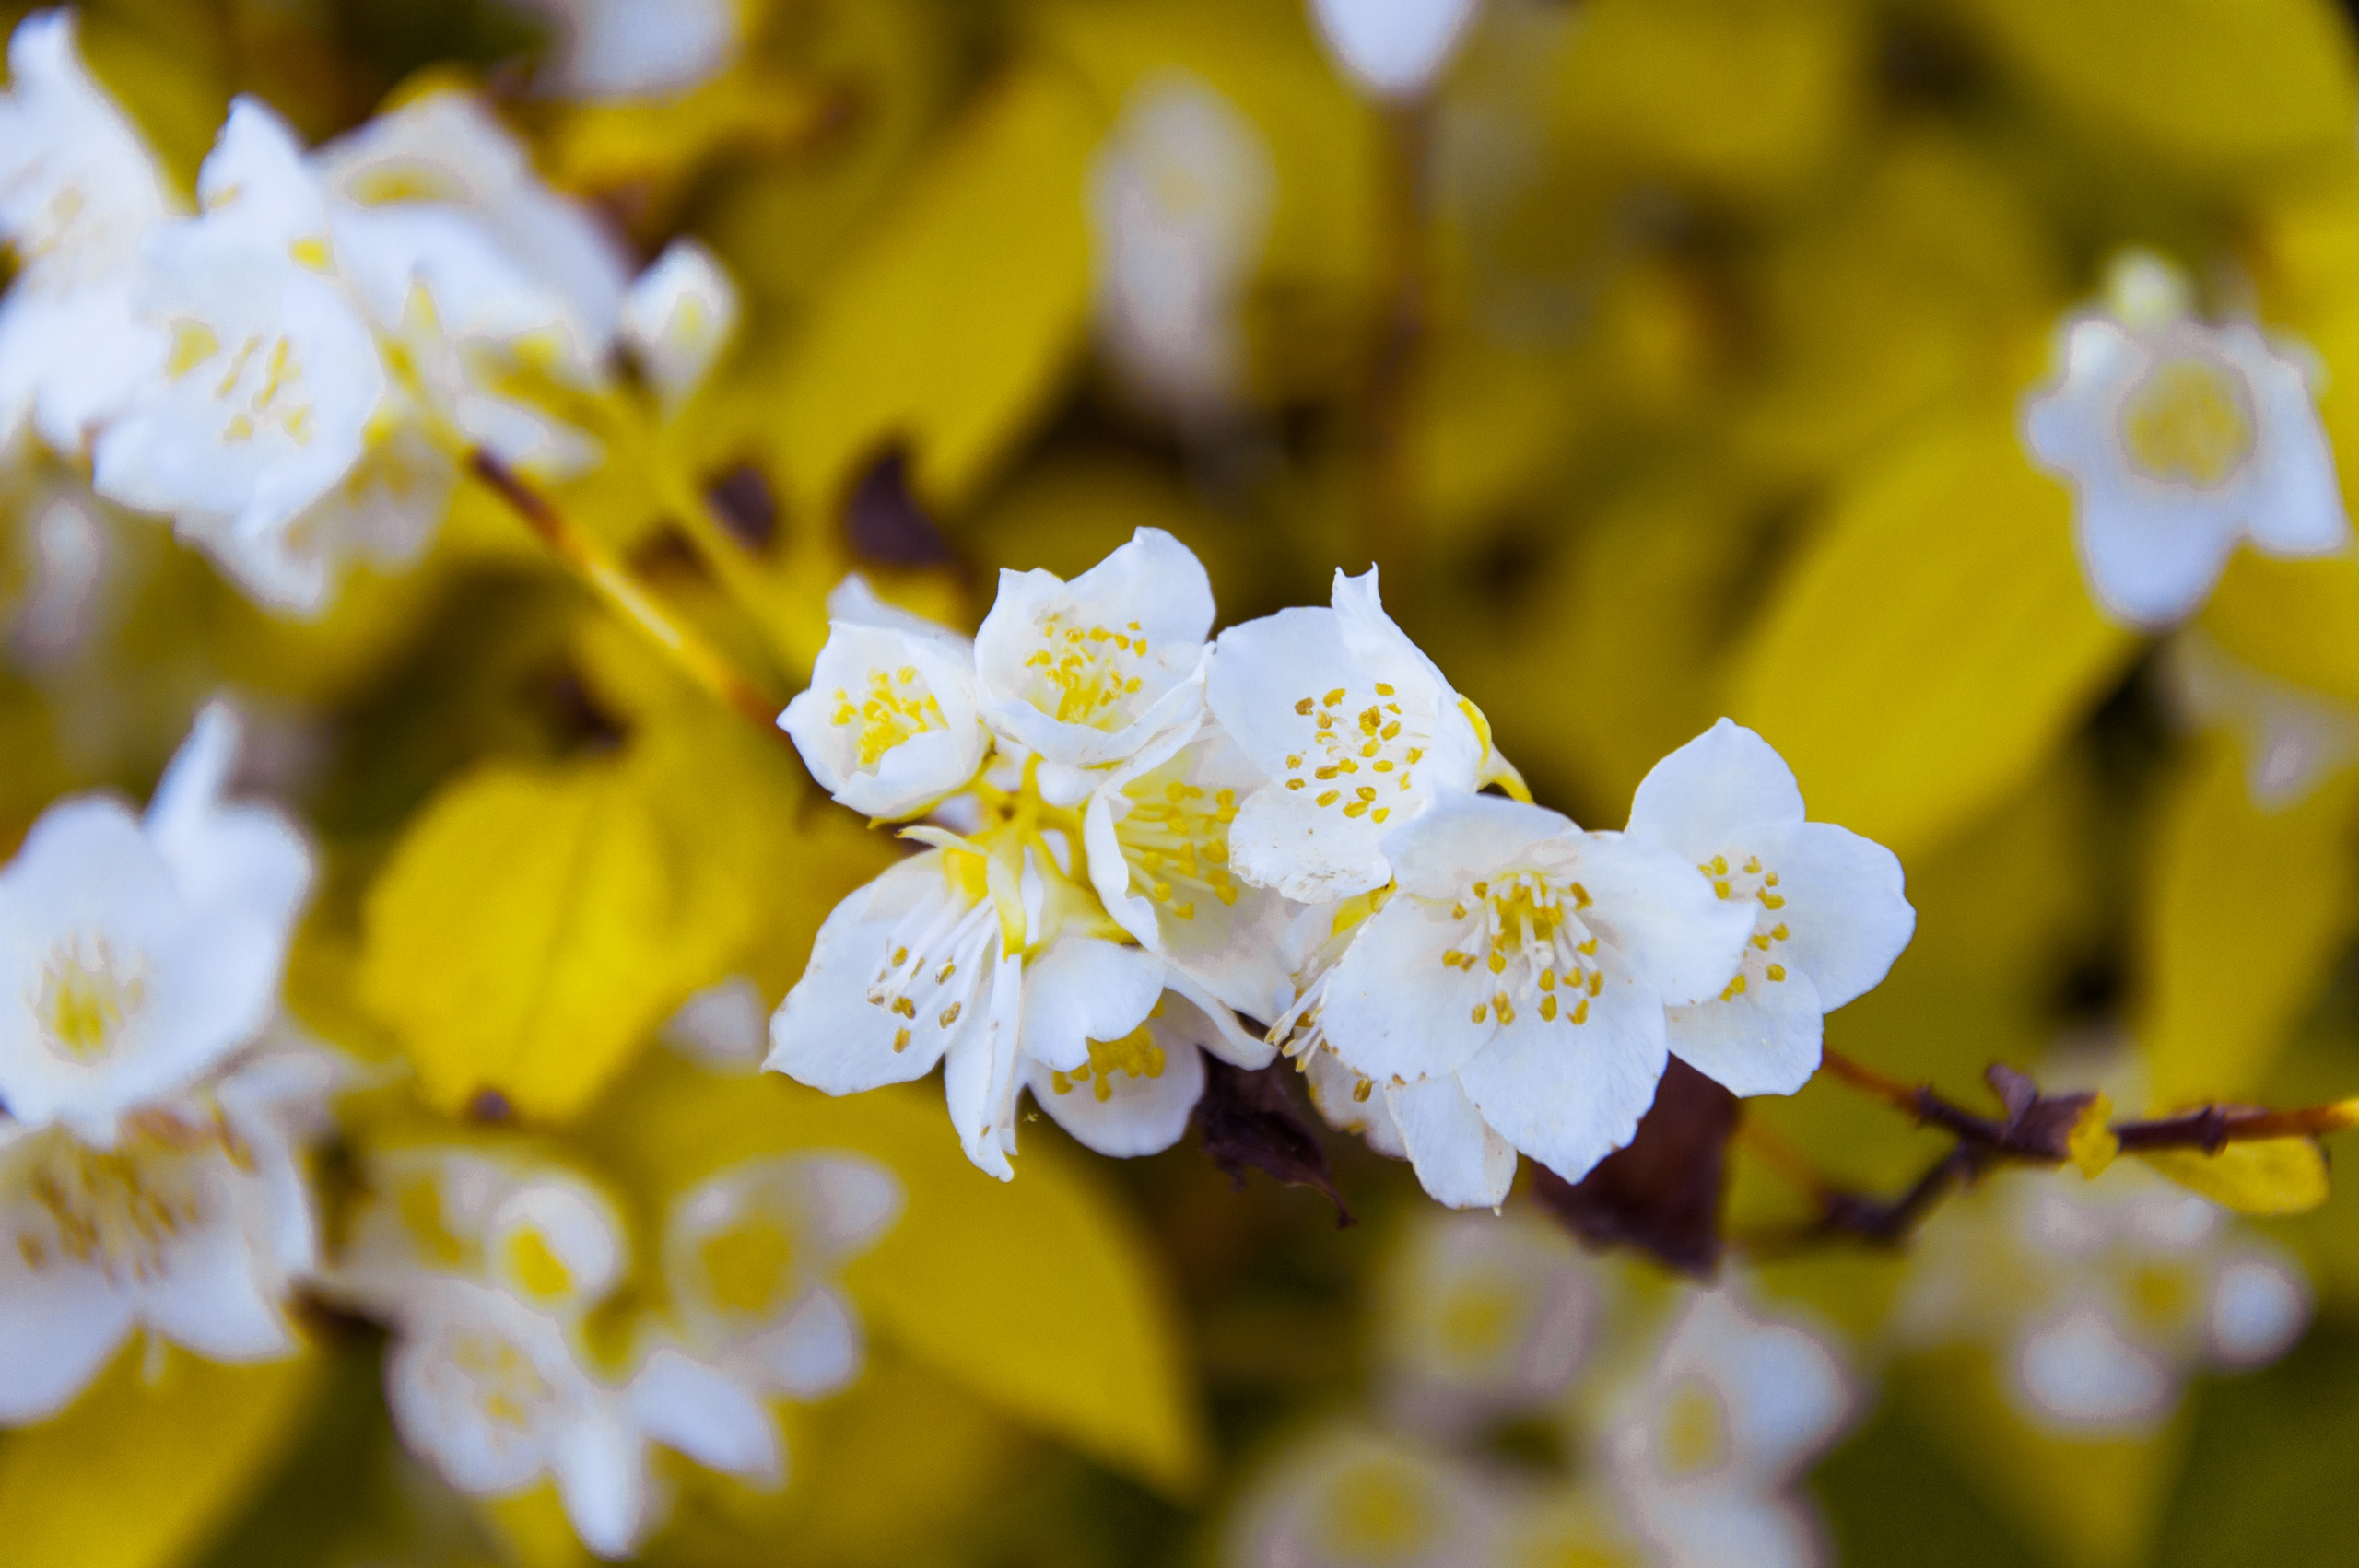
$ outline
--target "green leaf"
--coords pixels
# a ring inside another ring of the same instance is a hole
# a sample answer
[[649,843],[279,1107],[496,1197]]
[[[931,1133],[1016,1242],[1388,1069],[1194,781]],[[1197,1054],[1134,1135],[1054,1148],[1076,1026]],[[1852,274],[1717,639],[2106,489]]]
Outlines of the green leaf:
[[252,1366],[223,1366],[174,1349],[162,1356],[160,1376],[147,1378],[141,1347],[134,1346],[66,1412],[43,1424],[0,1435],[0,1537],[8,1568],[164,1568],[185,1560],[232,1518],[302,1425],[321,1379],[322,1358],[307,1352],[285,1361]]
[[676,1191],[736,1161],[793,1148],[839,1148],[868,1154],[891,1169],[905,1186],[906,1211],[874,1251],[852,1264],[846,1281],[875,1335],[1022,1424],[1176,1495],[1200,1484],[1207,1461],[1200,1409],[1179,1337],[1169,1289],[1134,1222],[1034,1135],[1008,1185],[980,1176],[964,1158],[935,1087],[917,1084],[833,1099],[770,1074],[755,1081],[712,1077],[655,1057],[603,1109],[589,1132],[641,1190]]
[[2250,801],[2242,751],[2222,737],[2200,746],[2168,791],[2152,849],[2153,873],[2140,923],[2140,970],[2146,991],[2144,1041],[2156,1104],[2169,1105],[2236,1096],[2258,1090],[2292,1030],[2326,984],[2331,966],[2359,919],[2359,858],[2352,838],[2359,818],[2359,779],[2346,773],[2281,811],[2266,811]]
[[1777,745],[1798,775],[1813,816],[1867,834],[1907,858],[1936,845],[2028,779],[2118,675],[2139,644],[2096,611],[2072,554],[2068,495],[2027,466],[2009,422],[1988,415],[1936,425],[1899,442],[1842,489],[1731,663],[1728,711]]
[[711,978],[713,926],[681,891],[658,820],[632,778],[616,762],[600,761],[538,772],[498,764],[469,774],[440,794],[414,822],[368,896],[360,997],[405,1044],[428,1101],[447,1111],[463,1110],[481,1091],[495,1091],[526,1117],[566,1119],[586,1106],[696,985]]

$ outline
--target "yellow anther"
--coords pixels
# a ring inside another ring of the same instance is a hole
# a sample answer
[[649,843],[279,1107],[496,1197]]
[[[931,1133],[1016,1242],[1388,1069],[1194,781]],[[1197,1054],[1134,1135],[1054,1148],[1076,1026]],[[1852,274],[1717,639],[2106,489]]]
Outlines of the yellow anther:
[[1767,908],[1773,910],[1781,908],[1786,901],[1783,895],[1765,891],[1759,896],[1762,904]]
[[957,1020],[962,1008],[962,1003],[954,1001],[938,1015],[938,1025],[946,1029]]
[[1487,1007],[1483,1004],[1478,1004],[1473,1008],[1471,1014],[1471,1022],[1480,1024],[1486,1022],[1488,1012]]
[[905,1026],[897,1030],[892,1047],[896,1054],[904,1051],[910,1043],[912,1037],[910,1030]]
[[1341,703],[1345,694],[1344,688],[1338,687],[1332,690],[1322,698],[1322,705],[1329,707],[1333,707]]
[[1395,695],[1395,688],[1388,684],[1379,682],[1375,685],[1374,689],[1376,694],[1380,696],[1390,696]]
[[1555,1021],[1558,1012],[1558,1000],[1553,993],[1543,996],[1539,1009],[1541,1017],[1545,1021]]
[[1569,1023],[1576,1024],[1585,1024],[1588,1015],[1589,1004],[1587,998],[1578,1001],[1567,1016]]
[[1782,982],[1786,977],[1786,971],[1782,965],[1774,964],[1767,965],[1766,972],[1767,978],[1774,982]]
[[1340,791],[1331,789],[1323,792],[1316,798],[1315,803],[1320,807],[1332,805],[1339,799]]
[[1746,977],[1743,974],[1739,974],[1730,982],[1721,994],[1721,1000],[1731,1000],[1747,990]]

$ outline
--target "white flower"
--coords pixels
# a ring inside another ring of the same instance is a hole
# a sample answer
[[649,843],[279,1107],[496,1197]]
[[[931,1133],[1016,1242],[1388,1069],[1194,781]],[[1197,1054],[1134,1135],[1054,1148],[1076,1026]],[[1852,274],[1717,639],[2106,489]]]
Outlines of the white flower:
[[85,486],[70,482],[38,486],[21,502],[29,571],[21,594],[10,607],[9,646],[23,668],[35,672],[65,664],[121,609],[124,574],[104,517]]
[[450,1484],[471,1494],[496,1496],[517,1492],[546,1475],[554,1479],[575,1530],[590,1550],[608,1559],[630,1555],[653,1516],[647,1445],[659,1442],[711,1469],[771,1484],[782,1476],[782,1459],[773,1422],[757,1397],[666,1343],[643,1350],[627,1375],[607,1376],[583,1361],[562,1324],[495,1289],[449,1279],[418,1290],[402,1312],[386,1363],[387,1402],[403,1441],[429,1458]]
[[1224,1561],[1235,1568],[1473,1568],[1494,1562],[1506,1515],[1502,1500],[1469,1466],[1357,1425],[1342,1425],[1312,1433],[1290,1445],[1252,1486],[1235,1518]]
[[2185,315],[2179,285],[2151,258],[2131,257],[2117,270],[2114,310],[2084,312],[2068,321],[2060,336],[2060,379],[2025,405],[2025,436],[2034,458],[2073,486],[2079,553],[2094,593],[2106,611],[2133,625],[2158,628],[2181,621],[2205,601],[2239,539],[2247,537],[2270,556],[2330,555],[2347,544],[2350,531],[2331,455],[2298,348],[2270,341],[2249,322],[2207,323]]
[[2306,799],[2330,778],[2359,759],[2359,707],[2271,676],[2236,660],[2191,628],[2177,635],[2164,649],[2165,695],[2192,728],[2226,731],[2245,756],[2247,793],[2254,806],[2267,813],[2287,810]]
[[815,778],[839,802],[873,817],[891,820],[923,814],[945,796],[971,785],[991,746],[982,720],[971,645],[956,634],[882,603],[857,575],[847,579],[829,595],[830,634],[816,662],[811,685],[790,702],[780,720]]
[[1208,722],[1168,761],[1097,790],[1086,804],[1084,821],[1090,879],[1110,918],[1143,946],[1165,956],[1218,1000],[1255,1018],[1274,1020],[1296,1000],[1291,975],[1300,907],[1265,890],[1240,883],[1231,869],[1230,837],[1240,802],[1263,778],[1215,723]]
[[1719,996],[1669,1011],[1668,1036],[1671,1051],[1739,1095],[1794,1093],[1814,1073],[1820,1059],[1823,1016],[1877,985],[1912,936],[1916,915],[1904,895],[1902,867],[1890,850],[1837,826],[1808,821],[1794,776],[1775,751],[1755,732],[1724,720],[1656,765],[1635,793],[1627,840],[1669,848],[1695,864],[1718,897],[1753,910],[1754,927],[1738,972]]
[[1166,990],[1138,1027],[1118,1040],[1088,1039],[1086,1060],[1077,1068],[1059,1070],[1027,1050],[1025,1082],[1036,1102],[1082,1145],[1111,1157],[1134,1157],[1169,1149],[1182,1136],[1206,1082],[1202,1053],[1209,1052],[1235,1065],[1256,1068],[1266,1065],[1275,1053],[1266,1045],[1242,1036],[1221,1009],[1203,996]]
[[675,1201],[665,1223],[663,1248],[664,1280],[685,1324],[687,1344],[704,1360],[749,1387],[810,1399],[851,1382],[864,1352],[858,1323],[836,1280],[843,1263],[871,1247],[899,1215],[903,1200],[900,1185],[887,1170],[871,1161],[848,1154],[784,1154],[739,1164],[701,1182]]
[[1478,0],[1311,0],[1311,10],[1326,45],[1351,76],[1374,93],[1391,98],[1414,98],[1425,93],[1453,51],[1477,7]]
[[142,135],[82,65],[72,11],[37,11],[18,24],[8,43],[9,91],[0,97],[0,236],[17,254],[18,274],[0,307],[0,452],[29,418],[50,447],[65,455],[81,453],[95,427],[163,363],[164,339],[133,319],[132,281],[145,236],[177,206]]
[[283,1312],[290,1280],[311,1270],[315,1224],[298,1147],[322,1122],[329,1070],[319,1057],[283,1053],[259,1056],[205,1093],[148,1104],[132,1117],[111,1148],[92,1147],[62,1127],[41,1129],[0,1117],[0,1423],[36,1422],[62,1410],[104,1368],[128,1336],[140,1328],[217,1362],[252,1362],[289,1354],[297,1346]]
[[191,1086],[271,1020],[290,933],[311,875],[309,853],[291,827],[271,811],[223,805],[221,794],[237,741],[234,720],[218,706],[206,709],[158,790],[144,824],[118,801],[88,795],[58,802],[41,815],[0,879],[0,1100],[24,1128],[63,1124],[89,1144],[111,1147],[127,1113]]
[[1809,1511],[1792,1492],[1806,1466],[1853,1418],[1858,1396],[1827,1343],[1798,1326],[1762,1319],[1725,1291],[1698,1293],[1681,1313],[1647,1375],[1620,1401],[1605,1437],[1608,1469],[1628,1515],[1667,1568],[1713,1568],[1738,1562],[1754,1568],[1806,1568],[1826,1557]]
[[733,975],[693,994],[663,1026],[658,1036],[663,1044],[710,1071],[732,1073],[757,1071],[768,1047],[768,1010],[757,984],[746,975]]
[[1666,1066],[1664,1009],[1712,997],[1728,986],[1754,925],[1753,905],[1719,899],[1681,855],[1616,835],[1583,832],[1555,812],[1494,797],[1466,795],[1438,803],[1383,840],[1398,891],[1354,932],[1348,950],[1320,984],[1309,1010],[1315,1038],[1381,1093],[1426,1190],[1453,1207],[1496,1206],[1505,1198],[1520,1150],[1572,1182],[1632,1136]]
[[1332,609],[1295,607],[1222,633],[1207,680],[1207,699],[1217,720],[1270,780],[1243,802],[1232,833],[1235,869],[1243,879],[1303,903],[1328,903],[1383,886],[1393,875],[1381,840],[1436,800],[1515,775],[1490,749],[1487,722],[1382,611],[1374,568],[1357,579],[1335,573]]
[[1191,76],[1167,72],[1134,88],[1090,171],[1099,321],[1116,365],[1137,387],[1185,414],[1215,413],[1238,392],[1243,370],[1237,312],[1268,229],[1274,181],[1270,158],[1255,127],[1221,95]]
[[621,335],[667,408],[675,408],[700,385],[734,334],[741,314],[741,300],[735,286],[712,252],[691,238],[674,240],[655,263],[632,284],[619,312]]
[[1069,584],[1047,570],[1002,571],[996,602],[977,634],[974,650],[985,718],[994,730],[1041,758],[1039,790],[1055,804],[1076,804],[1117,766],[1151,766],[1185,743],[1201,718],[1214,605],[1209,579],[1191,550],[1160,529],[1140,528],[1130,541]]
[[514,0],[518,5],[546,16],[561,29],[565,45],[556,65],[556,88],[566,95],[587,99],[624,99],[684,93],[726,69],[739,47],[740,7],[731,0]]
[[2298,1339],[2311,1313],[2307,1288],[2293,1259],[2237,1225],[2210,1202],[2130,1161],[2119,1161],[2091,1182],[2047,1172],[2002,1171],[1931,1217],[1919,1238],[1911,1278],[1901,1297],[1897,1327],[1902,1341],[1918,1346],[1967,1340],[1989,1344],[2001,1357],[2003,1383],[2025,1417],[2048,1429],[2147,1431],[2169,1417],[2189,1375],[2204,1364],[2243,1368],[2271,1361]]
[[1472,1434],[1497,1417],[1538,1410],[1566,1392],[1589,1352],[1603,1304],[1597,1276],[1562,1231],[1535,1214],[1520,1211],[1498,1216],[1426,1213],[1418,1217],[1381,1283],[1379,1346],[1387,1375],[1388,1405],[1398,1429],[1437,1434]]

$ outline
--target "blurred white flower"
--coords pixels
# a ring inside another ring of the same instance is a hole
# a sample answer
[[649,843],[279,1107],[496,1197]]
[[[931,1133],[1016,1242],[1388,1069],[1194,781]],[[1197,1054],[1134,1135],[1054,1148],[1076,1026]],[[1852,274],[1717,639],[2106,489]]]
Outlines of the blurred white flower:
[[1215,415],[1238,394],[1244,371],[1238,311],[1267,234],[1275,180],[1269,155],[1255,126],[1216,91],[1191,76],[1164,73],[1133,88],[1089,173],[1098,316],[1109,355],[1121,375],[1146,395],[1187,416]]
[[1359,579],[1335,573],[1332,608],[1297,607],[1222,632],[1207,679],[1207,701],[1222,726],[1269,780],[1242,802],[1231,836],[1235,871],[1246,881],[1304,903],[1326,903],[1370,891],[1392,880],[1383,837],[1438,800],[1515,774],[1491,749],[1487,722],[1382,611],[1374,568]]
[[675,239],[631,286],[621,306],[620,334],[667,409],[675,409],[702,383],[735,333],[742,308],[737,288],[717,258],[694,238]]
[[829,593],[830,631],[807,687],[792,700],[779,719],[815,778],[838,802],[873,817],[892,820],[924,814],[945,796],[971,785],[990,749],[970,642],[957,634],[886,605],[855,574]]
[[1426,1192],[1452,1207],[1494,1207],[1505,1199],[1520,1150],[1573,1182],[1630,1140],[1667,1063],[1664,1009],[1716,996],[1730,983],[1755,923],[1754,904],[1719,898],[1682,855],[1611,834],[1584,833],[1555,812],[1494,797],[1461,794],[1387,835],[1380,847],[1398,882],[1393,896],[1355,930],[1348,950],[1320,984],[1303,1021],[1345,1066],[1378,1086]]
[[472,1494],[498,1496],[522,1491],[545,1476],[554,1478],[569,1520],[585,1546],[604,1558],[631,1554],[655,1515],[646,1446],[661,1443],[715,1470],[773,1485],[783,1477],[783,1460],[773,1419],[755,1394],[663,1341],[641,1348],[627,1373],[610,1376],[586,1362],[564,1327],[500,1291],[458,1280],[442,1280],[417,1291],[398,1316],[385,1366],[388,1406],[404,1442],[430,1459],[452,1486]]
[[1507,1511],[1496,1491],[1467,1465],[1358,1426],[1342,1425],[1313,1433],[1283,1451],[1250,1487],[1232,1527],[1224,1560],[1235,1568],[1481,1568],[1495,1562]]
[[663,1277],[684,1323],[685,1342],[698,1357],[750,1388],[809,1399],[839,1388],[856,1377],[864,1353],[860,1326],[837,1281],[843,1263],[872,1247],[900,1214],[904,1194],[893,1174],[871,1160],[845,1153],[799,1153],[746,1161],[709,1177],[674,1201],[662,1241]]
[[1139,528],[1131,540],[1069,583],[1044,570],[1002,570],[997,597],[973,645],[984,717],[995,731],[1039,758],[1038,788],[1051,804],[1074,806],[1116,773],[1152,766],[1169,757],[1193,734],[1203,712],[1214,603],[1208,576],[1191,550],[1160,528]]
[[736,974],[694,993],[662,1027],[659,1036],[663,1043],[709,1071],[722,1072],[750,1072],[757,1070],[768,1047],[768,1009],[759,988],[751,977]]
[[1919,1236],[1911,1275],[1898,1305],[1895,1330],[1903,1343],[1984,1342],[2001,1357],[2002,1382],[2027,1420],[2050,1429],[2150,1430],[2170,1416],[2189,1375],[2206,1364],[2237,1368],[2264,1363],[2288,1350],[2308,1322],[2310,1294],[2296,1263],[2213,1205],[2130,1161],[2120,1161],[2092,1182],[2044,1172],[2002,1171],[1932,1216]]
[[2296,806],[2333,774],[2359,760],[2359,707],[2265,674],[2227,654],[2192,628],[2177,635],[2165,648],[2162,663],[2165,695],[2190,728],[2226,731],[2244,756],[2248,797],[2259,810],[2274,813]]
[[1916,915],[1904,895],[1902,867],[1890,850],[1838,826],[1805,821],[1802,798],[1790,767],[1760,736],[1723,718],[1708,731],[1659,761],[1636,791],[1627,834],[1629,843],[1664,846],[1694,862],[1720,899],[1754,907],[1754,928],[1736,975],[1719,996],[1670,1010],[1666,1025],[1671,1051],[1739,1095],[1794,1093],[1820,1064],[1823,1017],[1879,983],[1913,934]]
[[261,1053],[206,1090],[148,1102],[126,1118],[108,1147],[93,1147],[62,1126],[44,1129],[0,1117],[0,1423],[37,1422],[65,1408],[137,1328],[215,1360],[241,1363],[290,1354],[298,1345],[283,1313],[291,1281],[314,1266],[315,1218],[299,1149],[321,1130],[330,1074],[325,1059],[305,1052]]
[[724,70],[738,51],[743,23],[740,0],[511,0],[514,4],[549,18],[563,33],[552,85],[561,95],[593,99],[664,96],[685,92]]
[[1602,1303],[1600,1279],[1563,1232],[1533,1213],[1520,1211],[1496,1216],[1422,1214],[1414,1219],[1402,1249],[1388,1266],[1381,1282],[1379,1352],[1387,1387],[1386,1406],[1397,1429],[1453,1438],[1474,1435],[1486,1422],[1539,1410],[1567,1392],[1591,1348]]
[[21,510],[28,581],[10,609],[9,646],[25,666],[37,670],[65,662],[88,640],[119,595],[109,591],[112,554],[107,527],[94,497],[79,485],[65,484],[36,488]]
[[1696,1293],[1682,1311],[1646,1375],[1618,1400],[1608,1423],[1606,1469],[1629,1516],[1663,1568],[1716,1568],[1737,1562],[1751,1568],[1805,1568],[1826,1558],[1813,1515],[1795,1489],[1809,1464],[1854,1419],[1859,1397],[1830,1344],[1797,1325],[1763,1318],[1724,1290]]
[[1311,0],[1311,9],[1322,40],[1348,74],[1367,88],[1383,97],[1407,99],[1424,95],[1449,59],[1476,11],[1480,0]]
[[17,26],[8,44],[9,90],[0,96],[0,237],[16,254],[18,273],[0,304],[0,455],[28,421],[56,452],[79,455],[98,426],[165,362],[166,337],[135,319],[131,307],[134,277],[147,234],[178,208],[141,134],[86,70],[78,53],[75,14],[66,9],[34,12]]
[[2079,554],[2095,595],[2107,612],[2137,626],[2164,627],[2184,619],[2204,603],[2240,539],[2274,556],[2330,555],[2347,544],[2350,530],[2329,444],[2317,410],[2302,349],[2264,335],[2248,322],[2206,323],[2187,314],[2184,284],[2159,260],[2134,252],[2116,264],[2110,309],[2081,312],[2065,322],[2059,342],[2060,378],[2025,404],[2024,436],[2035,460],[2072,485]]
[[237,743],[237,721],[217,703],[205,710],[158,787],[144,822],[114,799],[83,795],[54,803],[34,825],[18,855],[0,873],[0,1100],[21,1129],[62,1124],[88,1144],[111,1148],[127,1115],[190,1088],[272,1020],[289,938],[311,879],[311,855],[293,828],[273,811],[223,802]]

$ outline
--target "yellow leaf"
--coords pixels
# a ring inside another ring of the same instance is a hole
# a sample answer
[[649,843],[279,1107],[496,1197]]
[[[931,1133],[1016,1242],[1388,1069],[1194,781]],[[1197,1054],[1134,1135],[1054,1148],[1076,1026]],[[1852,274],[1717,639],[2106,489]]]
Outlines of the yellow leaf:
[[2224,737],[2210,737],[2197,748],[2165,798],[2151,854],[2153,871],[2139,924],[2139,970],[2145,989],[2143,1037],[2156,1103],[2172,1104],[2232,1096],[2258,1089],[2294,1025],[2319,992],[2359,917],[2359,863],[2351,841],[2359,810],[2359,778],[2340,775],[2284,810],[2264,811],[2249,799],[2246,759]]
[[2119,1141],[2109,1127],[2113,1107],[2109,1096],[2098,1091],[2069,1132],[2067,1146],[2071,1161],[2085,1179],[2095,1179],[2119,1153]]
[[2353,62],[2346,23],[2330,0],[1978,0],[1970,6],[2006,57],[2095,130],[2141,141],[2153,152],[2200,171],[2328,150],[2347,145],[2355,111]]
[[799,516],[830,515],[852,475],[889,443],[906,440],[912,452],[912,483],[930,503],[949,507],[968,493],[1009,442],[1045,406],[1082,344],[1089,306],[1089,262],[1083,188],[1085,167],[1099,132],[1093,108],[1069,76],[1038,66],[1016,66],[980,97],[871,227],[848,247],[779,366],[772,426],[792,508]]
[[1760,625],[1733,655],[1728,711],[1778,746],[1799,777],[1813,814],[1878,839],[1907,859],[1933,846],[2026,780],[2112,682],[2139,645],[2094,607],[2072,553],[2066,491],[2028,468],[2010,423],[1989,415],[1939,425],[1903,440],[1851,480],[1776,591]]
[[65,1413],[43,1424],[0,1435],[0,1513],[8,1568],[163,1568],[185,1561],[232,1518],[295,1435],[319,1386],[323,1362],[308,1352],[285,1361],[252,1366],[222,1366],[173,1349],[165,1355],[160,1377],[151,1385],[144,1375],[145,1350],[135,1344]]
[[2330,1190],[2325,1156],[2318,1143],[2304,1136],[2230,1143],[2214,1155],[2195,1149],[2144,1152],[2138,1156],[2171,1180],[2234,1211],[2252,1215],[2284,1215],[2304,1212],[2324,1203]]
[[[2274,560],[2247,548],[2236,554],[2197,625],[2225,652],[2270,676],[2358,706],[2359,702],[2359,556],[2349,553],[2314,560]],[[2355,431],[2343,472],[2359,472],[2359,431]],[[2348,373],[2359,378],[2359,353],[2354,353]],[[2349,398],[2352,416],[2359,416],[2359,398]],[[2359,330],[2359,313],[2353,313],[2353,327]]]
[[753,1082],[705,1075],[652,1056],[590,1125],[590,1134],[640,1190],[677,1190],[734,1162],[790,1148],[849,1148],[889,1166],[905,1186],[906,1211],[874,1252],[854,1263],[846,1280],[874,1333],[1021,1423],[1177,1495],[1202,1480],[1207,1461],[1200,1411],[1177,1331],[1168,1285],[1133,1222],[1034,1134],[1009,1185],[983,1178],[965,1161],[934,1086],[912,1085],[833,1099],[771,1074]]
[[368,897],[361,1000],[404,1041],[428,1099],[444,1110],[461,1110],[482,1090],[495,1090],[525,1117],[564,1118],[579,1111],[628,1061],[653,1027],[702,979],[710,955],[689,940],[698,911],[684,907],[657,820],[628,777],[609,761],[544,772],[492,765],[449,786],[414,822]]

